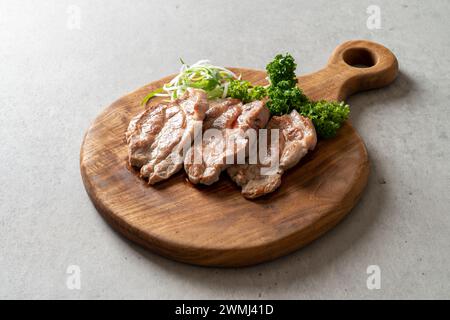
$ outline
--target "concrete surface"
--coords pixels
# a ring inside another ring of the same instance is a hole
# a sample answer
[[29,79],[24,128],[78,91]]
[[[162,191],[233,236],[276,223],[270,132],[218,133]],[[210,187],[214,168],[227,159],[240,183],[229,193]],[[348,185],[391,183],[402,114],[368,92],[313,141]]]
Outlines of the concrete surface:
[[[0,5],[0,130],[1,134],[0,233],[0,298],[296,298],[450,298],[450,139],[450,75],[450,2],[446,0],[428,2],[418,1],[146,1],[28,1],[2,1]],[[84,132],[97,114],[106,106],[122,95],[150,81],[177,70],[179,56],[190,62],[207,57],[217,64],[262,68],[276,53],[288,51],[296,57],[302,74],[322,67],[336,45],[357,37],[377,41],[392,49],[400,60],[401,74],[391,87],[354,96],[350,100],[353,122],[366,142],[372,166],[369,184],[361,202],[339,226],[302,250],[273,262],[246,269],[207,269],[173,262],[147,252],[118,236],[97,214],[84,191],[79,172],[79,149]],[[369,30],[365,24],[369,16],[365,9],[373,3],[381,8],[381,29]],[[381,272],[381,289],[369,290],[366,285],[368,265],[379,265]],[[81,289],[69,290],[67,269],[72,264],[81,269]],[[79,13],[79,30],[76,18]]]

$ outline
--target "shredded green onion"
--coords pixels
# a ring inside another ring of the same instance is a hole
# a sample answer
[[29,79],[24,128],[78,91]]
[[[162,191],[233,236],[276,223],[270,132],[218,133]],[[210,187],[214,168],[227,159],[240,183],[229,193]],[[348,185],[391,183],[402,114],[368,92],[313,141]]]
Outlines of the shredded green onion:
[[163,88],[159,88],[155,90],[146,95],[143,99],[141,103],[142,105],[146,105],[150,99],[151,99],[155,96],[163,92]]
[[219,98],[223,98],[227,97],[228,89],[230,82],[239,78],[233,73],[233,72],[223,67],[212,65],[209,60],[201,60],[190,66],[181,59],[180,60],[182,64],[179,74],[168,83],[164,84],[163,87],[156,90],[150,93],[142,100],[142,104],[145,106],[150,99],[156,96],[160,96],[169,97],[172,101],[183,95],[184,92],[190,87],[205,90],[209,99]]

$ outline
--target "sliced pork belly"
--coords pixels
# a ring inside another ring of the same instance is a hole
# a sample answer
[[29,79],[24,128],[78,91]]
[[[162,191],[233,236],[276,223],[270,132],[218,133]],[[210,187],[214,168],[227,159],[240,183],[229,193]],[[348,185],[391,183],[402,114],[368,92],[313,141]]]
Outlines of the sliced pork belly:
[[161,104],[153,108],[149,108],[132,119],[127,130],[126,137],[128,145],[128,155],[130,165],[141,168],[140,172],[143,177],[148,177],[149,184],[153,184],[168,178],[182,168],[185,153],[190,147],[194,138],[194,127],[197,126],[200,128],[206,112],[208,108],[207,96],[205,91],[197,89],[188,89],[182,97],[168,104]]
[[[284,172],[296,165],[307,152],[314,149],[317,142],[317,138],[315,129],[310,119],[302,116],[295,110],[288,115],[278,116],[272,117],[267,126],[268,131],[267,156],[265,159],[259,159],[258,164],[231,165],[227,170],[228,175],[242,188],[242,193],[244,197],[252,199],[274,191],[281,185],[281,177]],[[277,169],[270,172],[262,172],[263,168],[267,169],[270,165],[271,149],[271,140],[270,129],[279,129],[279,147],[278,149],[279,165]]]
[[207,113],[204,123],[204,133],[202,141],[194,146],[189,150],[185,160],[185,169],[191,182],[195,184],[199,183],[209,185],[215,182],[219,179],[220,173],[228,167],[230,160],[235,161],[237,154],[244,152],[247,149],[249,141],[247,134],[249,129],[258,129],[265,126],[269,118],[269,111],[264,102],[260,101],[255,101],[244,105],[238,100],[232,99],[218,100],[212,105]]

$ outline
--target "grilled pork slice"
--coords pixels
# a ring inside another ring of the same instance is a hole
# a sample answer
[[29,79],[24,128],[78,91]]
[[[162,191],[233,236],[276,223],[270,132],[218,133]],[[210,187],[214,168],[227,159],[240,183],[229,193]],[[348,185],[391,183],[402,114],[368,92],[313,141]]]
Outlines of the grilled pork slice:
[[128,145],[128,155],[130,165],[141,168],[140,170],[141,176],[148,177],[149,184],[153,184],[166,179],[181,169],[183,165],[184,155],[186,151],[191,145],[194,138],[194,127],[198,125],[200,129],[208,107],[207,96],[205,91],[196,89],[188,89],[182,97],[168,104],[161,104],[153,108],[149,108],[132,119],[127,130],[126,137]]
[[191,182],[195,184],[199,183],[209,185],[215,182],[219,179],[220,173],[224,170],[234,161],[238,154],[245,152],[249,143],[248,134],[248,130],[252,129],[256,130],[265,126],[269,118],[269,111],[264,102],[260,101],[256,101],[243,105],[239,100],[233,99],[225,99],[218,101],[211,105],[206,115],[204,123],[204,134],[201,143],[194,143],[194,145],[188,152],[185,159],[185,169]]
[[[228,175],[242,188],[242,193],[244,197],[252,199],[275,191],[281,185],[281,177],[284,172],[296,165],[307,152],[314,149],[317,142],[317,138],[315,129],[310,119],[302,116],[295,110],[288,115],[278,116],[272,117],[267,126],[268,132],[268,137],[266,158],[258,160],[258,164],[247,164],[230,166],[227,170]],[[270,143],[271,139],[271,129],[278,129],[279,139],[278,155],[279,159],[279,166],[273,170],[269,170],[271,158],[271,150],[278,150],[272,148]],[[266,169],[266,172],[261,170]]]

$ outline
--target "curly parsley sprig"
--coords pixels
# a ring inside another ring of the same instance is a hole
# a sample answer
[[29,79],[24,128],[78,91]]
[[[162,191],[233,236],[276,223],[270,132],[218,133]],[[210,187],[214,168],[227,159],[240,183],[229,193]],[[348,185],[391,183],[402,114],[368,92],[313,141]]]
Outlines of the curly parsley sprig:
[[325,101],[311,101],[308,98],[297,85],[297,79],[295,75],[295,71],[297,66],[294,59],[290,54],[286,53],[285,55],[278,54],[273,61],[268,64],[266,68],[270,85],[267,91],[269,99],[267,106],[273,115],[289,114],[294,108],[301,114],[311,119],[316,129],[317,134],[323,138],[330,138],[336,135],[337,131],[347,119],[350,111],[349,106],[343,102]]

